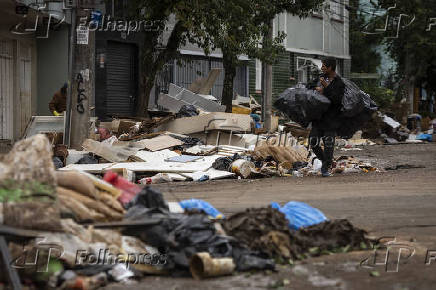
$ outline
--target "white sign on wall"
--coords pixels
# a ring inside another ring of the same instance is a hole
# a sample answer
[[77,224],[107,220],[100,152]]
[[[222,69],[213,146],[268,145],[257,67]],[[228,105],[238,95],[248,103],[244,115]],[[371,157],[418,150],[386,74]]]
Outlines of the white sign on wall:
[[88,44],[89,34],[89,30],[87,26],[78,26],[77,29],[77,44],[83,44],[87,45]]

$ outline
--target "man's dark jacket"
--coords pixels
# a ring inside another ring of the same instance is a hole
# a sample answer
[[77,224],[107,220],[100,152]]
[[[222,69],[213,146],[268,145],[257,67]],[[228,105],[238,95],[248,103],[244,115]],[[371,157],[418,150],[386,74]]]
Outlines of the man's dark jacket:
[[336,77],[330,82],[328,86],[323,89],[323,95],[327,97],[331,102],[331,103],[328,109],[323,115],[319,121],[315,122],[315,126],[321,129],[328,130],[336,130],[340,126],[341,122],[341,117],[340,119],[342,104],[342,99],[344,95],[345,85],[341,78],[337,74]]

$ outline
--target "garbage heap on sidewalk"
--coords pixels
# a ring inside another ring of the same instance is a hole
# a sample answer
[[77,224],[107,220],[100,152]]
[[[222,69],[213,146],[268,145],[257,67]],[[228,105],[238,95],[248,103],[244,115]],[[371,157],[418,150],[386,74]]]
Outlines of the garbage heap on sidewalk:
[[[274,269],[276,263],[291,263],[296,260],[328,253],[372,248],[372,243],[363,230],[354,227],[346,220],[329,220],[321,211],[301,202],[290,202],[282,206],[274,202],[262,208],[251,209],[226,217],[211,205],[201,200],[194,199],[177,202],[166,202],[161,193],[149,187],[132,183],[114,170],[109,170],[100,178],[86,172],[70,170],[56,171],[52,159],[52,148],[47,138],[40,134],[16,143],[11,152],[0,161],[0,237],[10,241],[8,249],[1,248],[3,258],[8,250],[12,258],[11,265],[18,269],[22,283],[43,289],[96,289],[111,282],[130,284],[148,275],[191,275],[197,279],[230,274],[237,271]],[[217,158],[214,162],[226,167],[229,162]],[[7,281],[6,271],[0,271],[0,281]]]

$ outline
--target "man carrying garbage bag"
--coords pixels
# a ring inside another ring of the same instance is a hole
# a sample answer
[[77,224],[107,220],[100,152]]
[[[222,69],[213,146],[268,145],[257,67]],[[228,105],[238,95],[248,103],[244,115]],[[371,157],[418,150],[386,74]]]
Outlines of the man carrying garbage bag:
[[[321,87],[316,87],[316,90],[328,98],[331,102],[330,106],[320,119],[312,122],[312,129],[309,136],[309,139],[312,150],[322,162],[321,172],[323,177],[331,176],[329,171],[332,164],[335,141],[336,133],[341,124],[341,119],[340,117],[342,105],[342,100],[344,95],[345,85],[341,78],[336,73],[336,59],[332,58],[325,58],[322,62],[322,69],[323,74],[320,78]],[[321,147],[321,139],[324,145],[324,151]]]

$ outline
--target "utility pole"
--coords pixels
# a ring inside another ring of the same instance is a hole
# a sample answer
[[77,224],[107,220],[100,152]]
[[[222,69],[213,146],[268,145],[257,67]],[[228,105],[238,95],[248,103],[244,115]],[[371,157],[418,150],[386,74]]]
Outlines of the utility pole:
[[[263,80],[262,81],[263,86],[262,88],[263,100],[262,105],[263,105],[262,109],[262,113],[264,124],[264,128],[269,132],[271,131],[272,111],[272,64],[262,64],[262,71],[263,69],[262,76]],[[269,26],[268,33],[266,38],[272,41],[273,37],[273,20],[271,20]]]
[[70,24],[68,54],[68,80],[69,78],[68,87],[67,102],[65,116],[64,144],[70,147],[71,116],[72,100],[73,93],[72,92],[72,85],[74,81],[73,71],[74,55],[74,50],[76,39],[76,8],[77,7],[73,6],[70,11]]
[[[94,66],[95,62],[94,58],[95,36],[94,32],[90,31],[88,26],[84,27],[73,27],[76,40],[72,45],[74,57],[72,65],[72,70],[71,87],[72,91],[71,100],[70,141],[70,147],[78,150],[82,149],[83,141],[88,137],[89,132],[90,111],[89,106],[90,101],[93,97],[94,91]],[[76,15],[75,23],[83,17],[86,17],[88,23],[89,11],[78,7]]]

